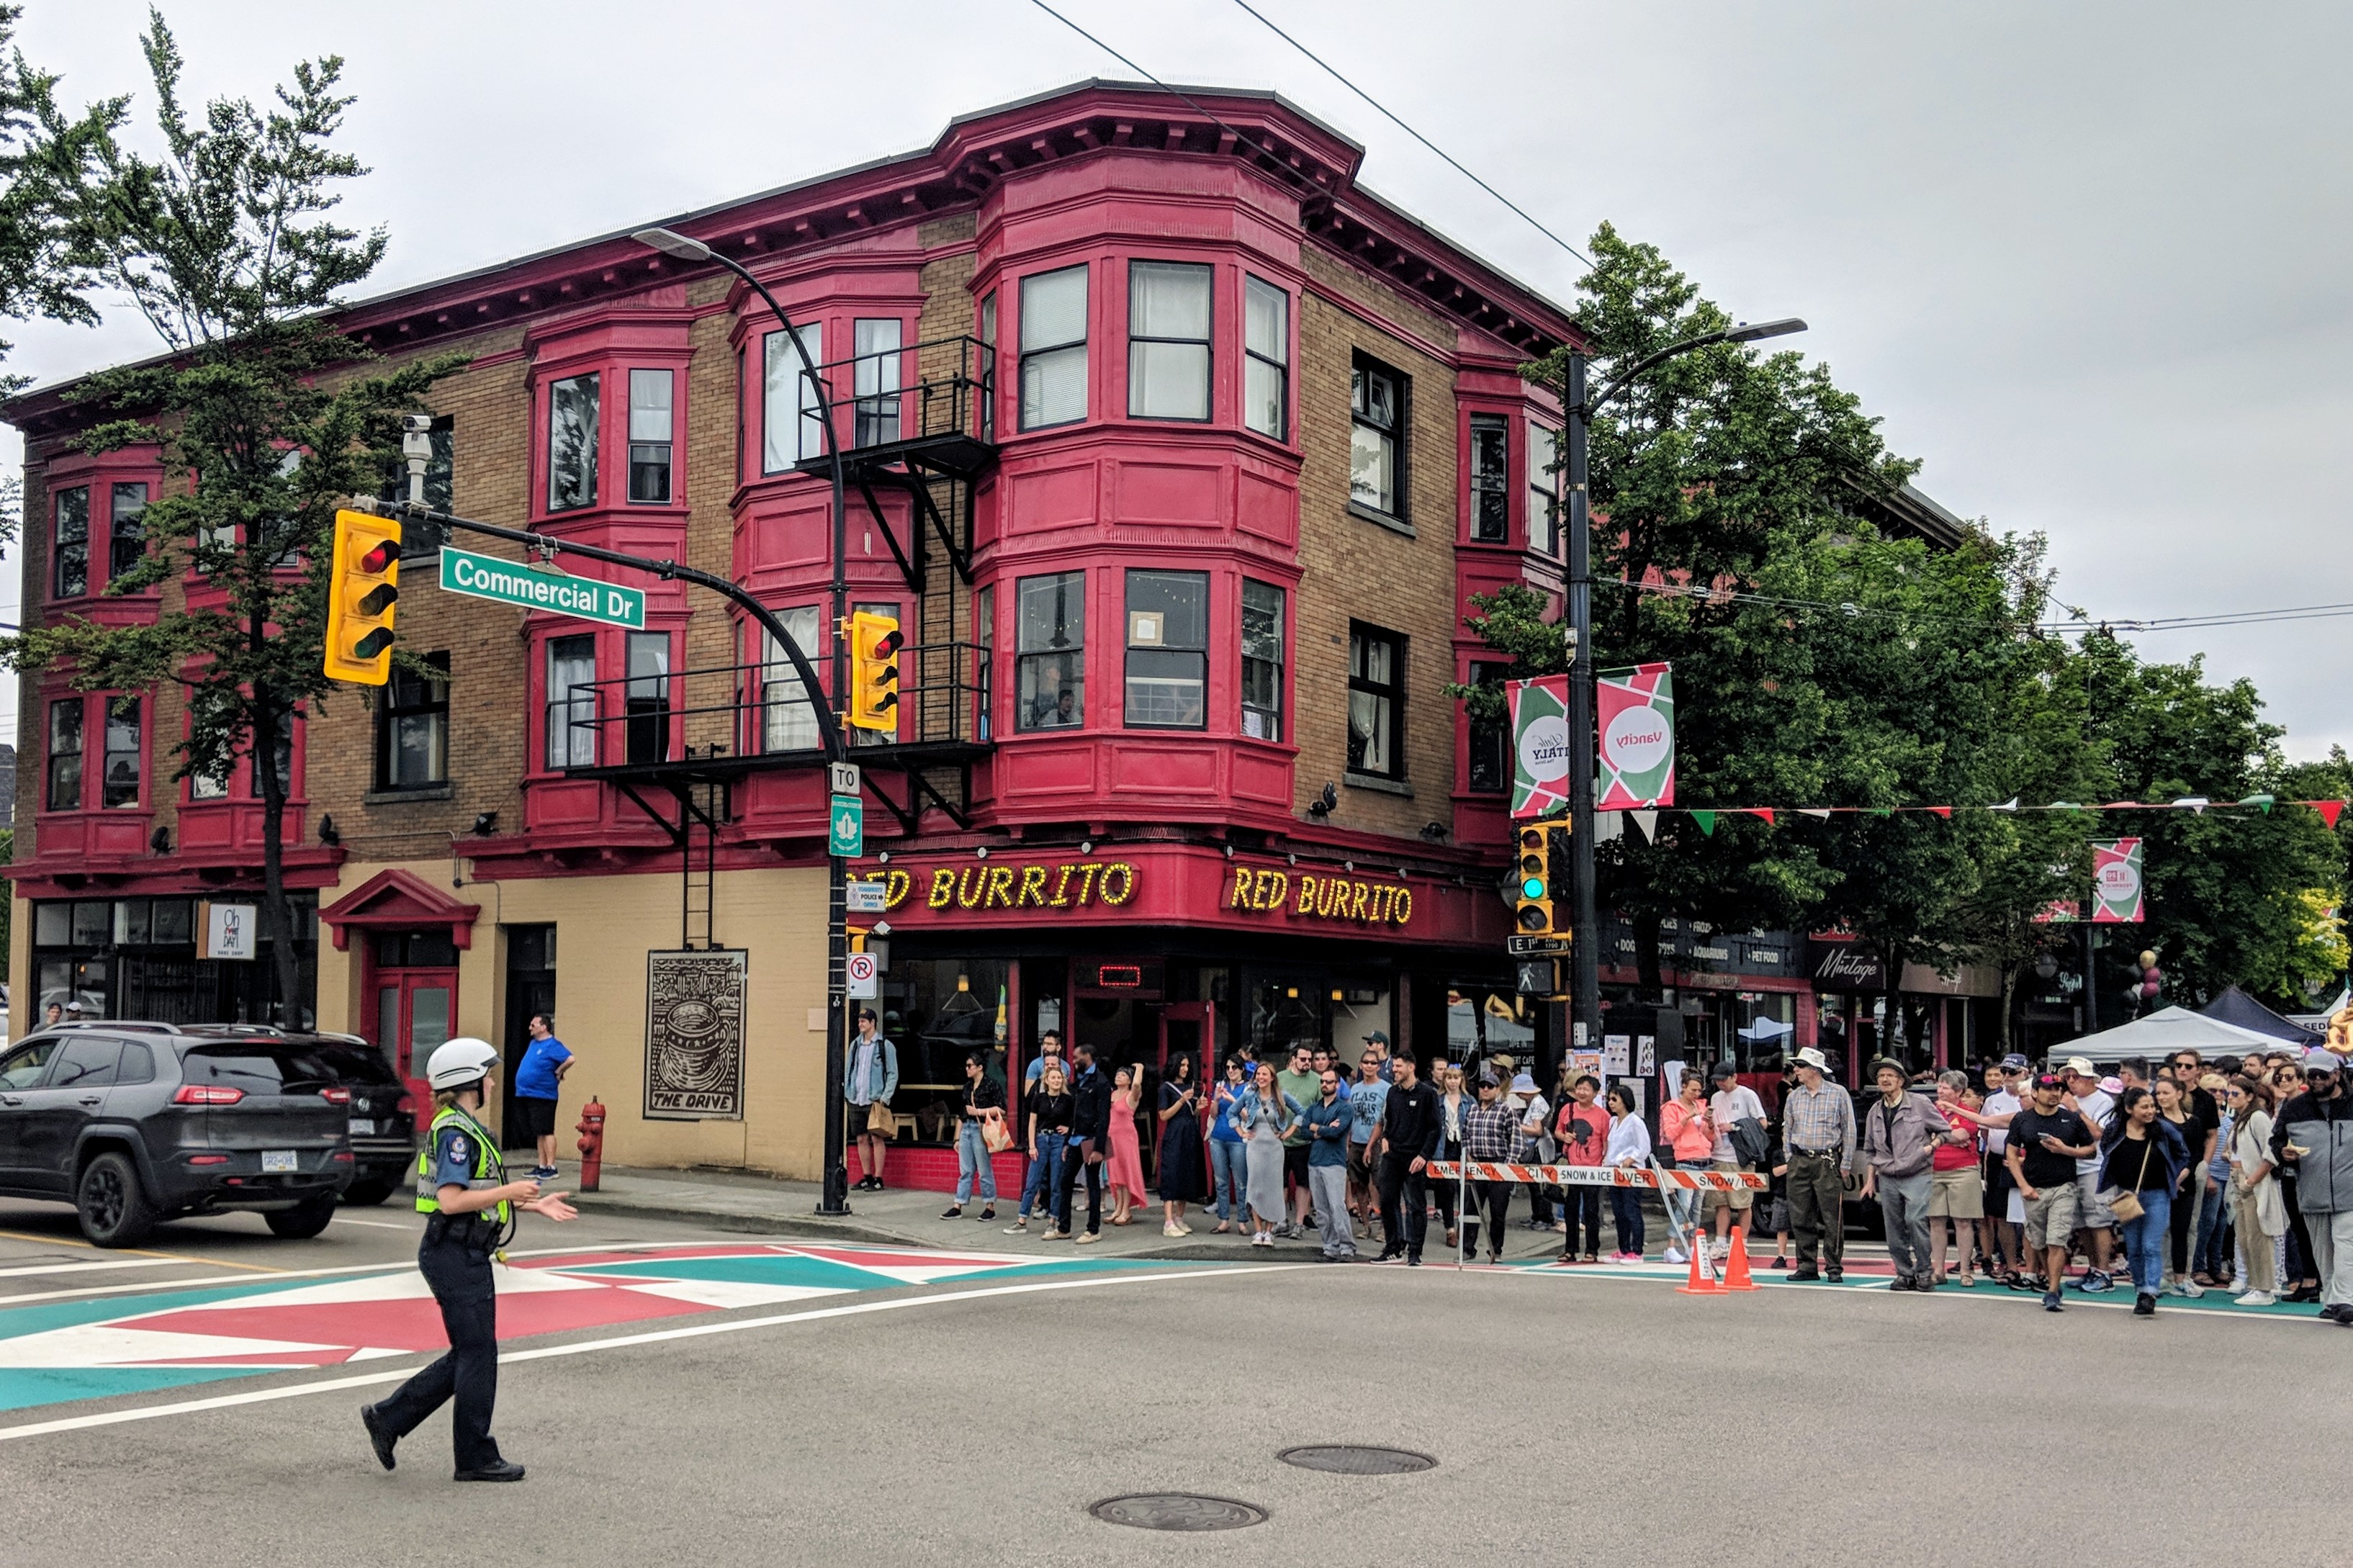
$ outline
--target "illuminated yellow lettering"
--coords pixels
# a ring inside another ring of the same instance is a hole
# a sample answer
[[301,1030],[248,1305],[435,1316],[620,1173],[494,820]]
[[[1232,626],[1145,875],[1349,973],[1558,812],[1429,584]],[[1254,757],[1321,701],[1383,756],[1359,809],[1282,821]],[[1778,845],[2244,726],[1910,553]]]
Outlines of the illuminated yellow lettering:
[[1229,898],[1229,908],[1244,909],[1254,907],[1250,901],[1251,892],[1255,879],[1250,868],[1237,865]]
[[969,867],[957,874],[955,900],[958,907],[968,910],[977,909],[987,883],[987,868],[982,867]]
[[1050,901],[1050,908],[1068,908],[1070,903],[1067,893],[1071,876],[1077,867],[1065,863],[1058,868],[1060,873],[1053,895]]
[[1392,918],[1392,923],[1402,926],[1409,921],[1412,910],[1412,894],[1409,887],[1399,887],[1397,891]]
[[1287,901],[1289,891],[1289,880],[1287,871],[1265,870],[1259,873],[1256,909],[1280,910]]
[[981,907],[1012,909],[1014,904],[1015,868],[1009,866],[997,866],[988,869],[985,880],[985,891]]
[[1018,895],[1017,901],[1019,907],[1046,907],[1047,901],[1045,890],[1047,869],[1039,865],[1022,868]]
[[1097,879],[1103,868],[1100,864],[1089,861],[1080,864],[1076,868],[1079,873],[1080,885],[1074,903],[1082,907],[1088,903],[1093,895]]
[[934,870],[932,886],[927,896],[927,907],[934,910],[944,910],[949,908],[954,897],[955,884],[955,873],[951,868],[941,868]]
[[1295,912],[1302,915],[1312,915],[1315,913],[1316,893],[1320,879],[1303,873],[1299,879],[1299,892]]
[[905,870],[891,869],[885,873],[886,910],[895,910],[905,901],[911,892],[912,878]]
[[[1135,891],[1137,874],[1134,866],[1123,862],[1116,862],[1104,867],[1101,874],[1098,891],[1102,902],[1113,907],[1123,906],[1129,902]],[[1118,890],[1113,892],[1114,882]]]
[[1347,918],[1360,921],[1366,918],[1366,906],[1374,890],[1372,885],[1360,882],[1351,883],[1351,894]]

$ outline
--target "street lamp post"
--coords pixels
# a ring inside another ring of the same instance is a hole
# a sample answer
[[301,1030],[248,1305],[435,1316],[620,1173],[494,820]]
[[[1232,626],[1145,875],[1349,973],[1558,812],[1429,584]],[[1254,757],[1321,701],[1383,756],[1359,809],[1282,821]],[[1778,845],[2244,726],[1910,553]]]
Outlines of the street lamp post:
[[1598,747],[1596,679],[1591,607],[1592,568],[1588,495],[1589,418],[1650,369],[1671,359],[1720,342],[1745,342],[1805,331],[1805,321],[1792,318],[1716,330],[1671,345],[1641,359],[1589,398],[1587,392],[1588,360],[1581,352],[1570,353],[1567,383],[1567,605],[1572,657],[1568,721],[1570,736],[1571,884],[1573,911],[1571,1049],[1595,1049],[1600,1042],[1599,964],[1594,837],[1594,776]]
[[[702,242],[665,228],[650,227],[631,235],[638,242],[681,261],[714,263],[741,279],[767,306],[793,347],[817,399],[831,482],[830,626],[834,631],[829,668],[831,691],[837,696],[847,689],[846,653],[839,627],[847,614],[845,489],[843,462],[828,393],[802,336],[769,289],[744,267]],[[828,1023],[825,1070],[825,1124],[820,1215],[848,1215],[846,1161],[846,1098],[843,1090],[849,1027],[845,970],[847,951],[846,864],[841,857],[828,855]],[[828,706],[814,701],[828,761],[849,761],[845,741]],[[804,663],[786,633],[785,641],[797,667]]]

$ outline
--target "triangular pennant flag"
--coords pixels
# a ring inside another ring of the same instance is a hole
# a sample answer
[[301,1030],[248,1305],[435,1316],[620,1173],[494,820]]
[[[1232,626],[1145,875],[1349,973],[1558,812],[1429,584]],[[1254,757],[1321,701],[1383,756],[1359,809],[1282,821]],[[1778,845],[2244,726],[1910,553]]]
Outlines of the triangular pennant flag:
[[1827,820],[1832,814],[1829,808],[1797,808],[1797,814],[1806,817]]
[[2314,801],[2309,803],[2322,816],[2327,826],[2334,830],[2345,804],[2341,801]]
[[1714,811],[1694,810],[1690,814],[1704,836],[1711,837],[1716,826],[1717,813]]
[[1933,805],[1926,808],[1930,812],[1942,817],[1948,819],[1952,816],[1954,808],[1949,805]]
[[2129,800],[2103,803],[2099,809],[2107,810],[2140,808],[2141,803]]
[[1868,808],[1872,815],[1885,817],[1893,815],[1894,808],[1886,807]]
[[1646,841],[1656,842],[1656,824],[1659,814],[1656,809],[1633,809],[1625,814],[1632,820]]
[[2079,810],[2084,809],[2079,804],[2063,800],[2052,803],[2046,809],[2051,810]]
[[1749,808],[1752,815],[1761,817],[1767,826],[1774,826],[1776,818],[1775,808]]
[[2013,796],[2009,802],[1989,808],[1995,811],[2014,812],[2019,809],[2020,802],[2020,797]]
[[2242,806],[2254,805],[2260,808],[2265,815],[2269,814],[2276,797],[2271,793],[2258,793],[2241,799],[2237,804]]
[[2171,803],[2172,807],[2177,809],[2187,808],[2201,816],[2203,811],[2211,803],[2210,797],[2179,797]]

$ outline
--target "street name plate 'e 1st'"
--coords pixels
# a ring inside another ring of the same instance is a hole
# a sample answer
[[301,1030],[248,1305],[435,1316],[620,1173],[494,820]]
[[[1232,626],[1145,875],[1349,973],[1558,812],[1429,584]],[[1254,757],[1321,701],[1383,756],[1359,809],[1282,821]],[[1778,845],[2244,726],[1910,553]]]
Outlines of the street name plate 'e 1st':
[[530,609],[537,609],[630,628],[645,627],[646,595],[641,590],[586,578],[579,578],[444,546],[440,552],[440,586],[446,591]]

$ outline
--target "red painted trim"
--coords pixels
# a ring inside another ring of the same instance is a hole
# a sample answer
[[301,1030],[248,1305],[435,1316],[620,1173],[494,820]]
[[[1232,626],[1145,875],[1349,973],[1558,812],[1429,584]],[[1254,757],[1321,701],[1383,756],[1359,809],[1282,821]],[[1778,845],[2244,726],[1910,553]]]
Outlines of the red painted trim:
[[347,951],[351,929],[366,931],[448,926],[453,944],[461,951],[470,948],[471,930],[480,912],[479,905],[460,902],[408,870],[389,867],[319,911],[320,920],[330,927],[335,950]]

